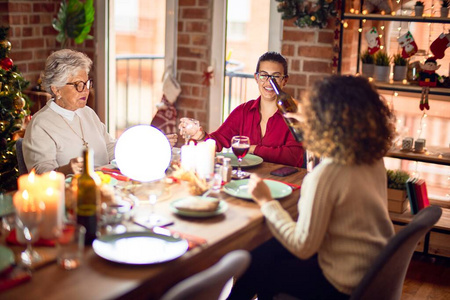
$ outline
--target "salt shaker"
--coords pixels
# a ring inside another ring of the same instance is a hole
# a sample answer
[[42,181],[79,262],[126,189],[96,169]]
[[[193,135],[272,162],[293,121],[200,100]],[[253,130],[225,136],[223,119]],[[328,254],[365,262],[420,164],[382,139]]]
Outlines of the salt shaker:
[[231,163],[231,159],[229,158],[224,157],[222,161],[222,180],[226,183],[231,181],[232,168]]

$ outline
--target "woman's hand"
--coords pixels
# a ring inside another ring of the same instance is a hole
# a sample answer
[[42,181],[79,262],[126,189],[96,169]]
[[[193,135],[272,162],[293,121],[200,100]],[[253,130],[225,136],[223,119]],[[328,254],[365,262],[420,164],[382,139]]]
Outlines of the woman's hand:
[[204,136],[205,135],[201,126],[200,125],[199,121],[194,119],[188,118],[180,118],[180,123],[178,127],[180,131],[180,135],[182,135],[184,139],[185,138],[186,142],[191,139],[197,140],[201,140]]
[[302,110],[302,106],[297,103],[297,105],[298,109],[296,113],[286,113],[283,115],[285,118],[289,118],[296,119],[298,122],[303,123],[304,123],[304,118]]
[[176,134],[166,134],[166,138],[167,138],[169,142],[171,147],[174,147],[176,144],[178,140],[178,135]]
[[72,158],[67,165],[62,166],[56,169],[55,171],[63,173],[64,175],[75,174],[73,175],[80,174],[81,174],[83,170],[83,158],[81,157],[75,157],[77,158]]
[[248,186],[249,193],[250,193],[254,201],[258,203],[259,206],[261,206],[265,203],[273,200],[271,193],[269,188],[259,176],[255,174],[251,174],[251,175]]

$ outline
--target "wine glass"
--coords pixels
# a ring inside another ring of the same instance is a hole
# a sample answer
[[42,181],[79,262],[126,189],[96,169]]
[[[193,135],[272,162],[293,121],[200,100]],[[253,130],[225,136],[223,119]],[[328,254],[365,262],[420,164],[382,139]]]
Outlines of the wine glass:
[[[37,235],[38,227],[41,222],[43,217],[43,213],[45,206],[43,202],[38,200],[30,195],[24,194],[24,200],[19,203],[15,203],[16,207],[16,221],[19,228],[23,230],[23,233],[26,240],[27,245],[26,250],[22,252],[20,256],[22,261],[24,265],[30,267],[34,264],[40,262],[42,259],[38,253],[32,248],[32,242],[36,239]],[[25,194],[28,191],[24,191]]]
[[191,118],[185,118],[185,117],[180,119],[180,133],[183,137],[185,140],[185,144],[189,144],[188,143],[192,136],[196,134],[200,128],[200,126],[199,121]]
[[233,153],[234,153],[238,160],[238,169],[237,171],[233,170],[232,177],[236,179],[242,179],[246,178],[250,176],[250,172],[243,172],[241,169],[241,164],[244,157],[245,157],[249,150],[250,146],[250,141],[249,137],[245,136],[234,136],[232,139],[231,144]]
[[162,224],[166,222],[166,219],[162,216],[155,214],[155,206],[159,197],[164,193],[164,179],[143,183],[141,189],[137,192],[141,195],[141,199],[145,199],[140,202],[148,202],[150,209],[149,215],[142,215],[135,218],[135,222],[143,226],[148,228],[152,228],[156,226],[163,226]]

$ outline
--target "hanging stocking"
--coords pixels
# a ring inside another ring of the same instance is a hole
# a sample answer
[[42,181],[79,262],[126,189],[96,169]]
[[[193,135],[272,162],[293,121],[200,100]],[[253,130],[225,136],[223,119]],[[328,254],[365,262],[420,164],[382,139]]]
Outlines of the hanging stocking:
[[412,56],[417,52],[418,48],[416,43],[411,33],[408,30],[408,32],[398,38],[398,42],[399,44],[402,48],[402,57],[404,58],[408,58]]
[[380,49],[380,39],[377,31],[375,27],[372,27],[372,29],[366,32],[365,36],[368,43],[368,48],[369,54],[373,55],[374,54]]
[[450,48],[450,32],[447,34],[443,34],[445,33],[440,34],[438,38],[430,45],[430,51],[434,54],[434,58],[437,59],[442,59],[445,55],[445,51],[449,46]]

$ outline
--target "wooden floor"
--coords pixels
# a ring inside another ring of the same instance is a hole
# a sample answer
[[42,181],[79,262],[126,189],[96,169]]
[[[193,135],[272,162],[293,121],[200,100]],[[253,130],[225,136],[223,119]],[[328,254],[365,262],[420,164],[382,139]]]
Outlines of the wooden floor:
[[428,256],[420,254],[414,254],[407,273],[404,284],[402,296],[401,300],[422,300],[427,299],[446,300],[450,299],[450,258],[436,257]]

